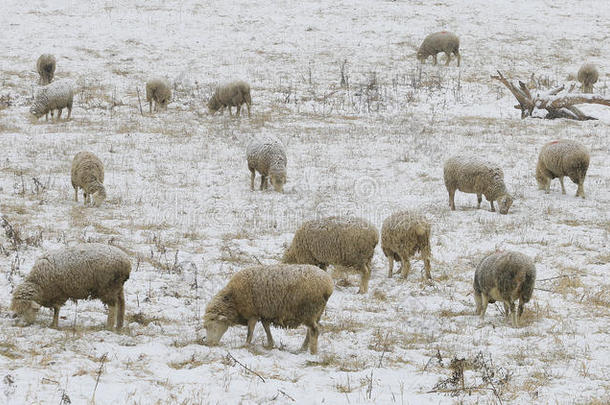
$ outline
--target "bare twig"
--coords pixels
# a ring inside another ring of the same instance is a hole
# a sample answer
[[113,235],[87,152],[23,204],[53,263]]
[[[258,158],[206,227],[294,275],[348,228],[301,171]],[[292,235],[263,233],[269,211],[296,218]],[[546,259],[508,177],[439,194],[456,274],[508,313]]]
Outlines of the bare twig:
[[535,280],[538,282],[551,280],[561,278],[568,277],[568,278],[571,276],[567,275],[561,275],[557,276],[543,279]]
[[266,382],[264,378],[259,374],[246,366],[238,360],[229,352],[227,352],[227,358],[232,360],[237,364],[238,364],[244,368],[247,371],[255,375],[259,378],[265,383]]
[[[381,368],[382,364],[382,361],[387,350],[387,343],[389,335],[390,332],[388,331],[384,339],[383,350],[379,360],[379,362],[376,368]],[[367,389],[367,396],[369,400],[370,400],[372,396],[373,382],[373,374],[375,367],[371,369],[371,373],[369,379],[369,385]]]
[[138,99],[139,107],[140,112],[142,116],[144,116],[141,101],[139,87],[136,87]]
[[97,372],[96,382],[95,385],[92,396],[92,402],[94,402],[94,400],[96,392],[99,382],[101,376],[103,372],[103,368],[104,364],[107,359],[108,353],[106,353],[108,352],[104,353],[100,359],[101,364]]

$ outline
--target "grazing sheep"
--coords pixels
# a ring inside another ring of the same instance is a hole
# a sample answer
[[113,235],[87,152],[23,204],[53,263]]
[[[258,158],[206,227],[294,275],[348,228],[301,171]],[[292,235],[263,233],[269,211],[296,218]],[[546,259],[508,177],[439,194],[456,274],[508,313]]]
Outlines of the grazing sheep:
[[41,54],[37,61],[37,71],[40,77],[39,82],[42,85],[46,85],[52,82],[54,74],[56,67],[56,61],[55,57],[51,54]]
[[49,252],[38,258],[24,282],[15,289],[10,309],[25,319],[27,323],[33,323],[40,306],[52,308],[54,312],[52,327],[58,328],[59,310],[68,299],[76,300],[81,299],[95,298],[99,299],[108,306],[108,315],[106,327],[110,329],[116,324],[117,329],[122,328],[125,311],[125,303],[123,285],[130,275],[131,265],[129,257],[118,248],[103,244],[93,243],[86,243]]
[[[507,317],[511,314],[513,327],[518,327],[518,318],[523,314],[523,304],[529,302],[533,292],[536,275],[536,271],[533,261],[524,254],[509,251],[507,252],[497,252],[490,254],[483,259],[476,268],[473,285],[476,308],[476,313],[483,319],[488,303],[502,300]],[[518,315],[515,309],[514,302],[519,298]]]
[[73,160],[71,170],[71,179],[72,185],[75,191],[75,201],[78,202],[78,188],[83,189],[84,199],[84,205],[91,204],[93,199],[93,206],[99,206],[106,198],[106,192],[103,184],[104,178],[104,168],[103,164],[99,158],[91,152],[81,151],[76,154]]
[[58,109],[58,120],[61,118],[62,110],[67,107],[68,111],[67,119],[70,119],[73,102],[75,87],[74,83],[70,80],[59,80],[39,89],[35,97],[34,102],[30,109],[30,113],[34,116],[37,121],[42,115],[46,115],[47,122],[48,120],[49,111],[51,114],[52,119],[53,117],[53,111]]
[[577,76],[578,81],[582,84],[582,93],[593,93],[593,86],[598,80],[599,74],[597,69],[595,65],[591,63],[583,64],[579,70]]
[[352,217],[328,217],[320,219],[311,220],[302,224],[295,234],[290,247],[285,252],[282,261],[286,263],[313,264],[325,270],[328,265],[342,266],[355,269],[361,273],[361,280],[358,293],[367,293],[371,271],[371,261],[379,238],[378,231],[374,225],[363,219]]
[[407,279],[410,269],[410,257],[417,252],[421,252],[427,279],[431,279],[430,268],[430,257],[431,253],[430,244],[430,225],[424,216],[411,211],[404,210],[393,214],[384,220],[381,232],[381,246],[385,256],[388,258],[389,264],[388,277],[392,277],[394,260],[401,261],[402,276]]
[[459,50],[459,38],[454,34],[446,31],[442,31],[430,34],[425,38],[417,52],[417,58],[421,63],[425,63],[425,61],[429,56],[433,56],[434,64],[435,66],[437,63],[437,54],[441,52],[445,53],[447,57],[446,66],[448,66],[451,59],[452,52],[457,58],[457,66],[460,67],[461,57]]
[[502,169],[494,163],[472,156],[460,155],[456,155],[446,160],[444,166],[444,180],[449,196],[449,202],[451,210],[455,210],[454,198],[456,189],[466,193],[473,193],[477,194],[478,203],[477,208],[480,208],[483,194],[490,203],[492,212],[495,212],[494,201],[498,201],[499,212],[506,215],[514,199],[507,192],[504,182],[504,177]]
[[278,139],[271,137],[266,137],[262,139],[255,140],[248,145],[246,151],[248,167],[251,173],[251,190],[254,190],[255,171],[258,171],[261,175],[261,181],[260,190],[268,188],[267,178],[269,177],[276,192],[283,192],[283,187],[286,181],[286,164],[287,162],[285,149],[282,143]]
[[323,271],[312,265],[285,265],[281,264],[249,267],[235,274],[224,288],[215,295],[207,306],[204,321],[207,344],[216,345],[229,327],[235,325],[248,325],[246,344],[251,343],[255,326],[258,321],[262,322],[267,338],[268,347],[274,347],[274,342],[269,328],[270,324],[285,328],[296,328],[303,324],[308,328],[301,350],[309,350],[314,355],[317,351],[320,319],[327,302],[333,291],[333,282],[331,277]]
[[149,113],[152,113],[153,109],[153,101],[155,105],[155,111],[158,111],[160,106],[163,110],[167,109],[167,105],[171,100],[172,94],[169,82],[162,78],[156,78],[149,80],[146,84],[146,101],[149,102]]
[[235,81],[219,86],[216,90],[208,102],[208,108],[210,113],[213,114],[219,110],[223,112],[225,107],[228,107],[230,116],[232,114],[231,109],[232,105],[237,107],[237,111],[236,115],[240,116],[241,105],[245,103],[247,106],[249,118],[252,100],[251,102],[250,85],[243,81]]
[[584,185],[583,185],[588,168],[590,159],[588,150],[585,146],[578,142],[570,140],[563,139],[550,142],[544,145],[541,150],[539,156],[535,175],[540,190],[544,190],[548,194],[550,191],[551,180],[558,177],[562,188],[562,194],[566,194],[563,179],[564,176],[568,176],[574,183],[578,185],[576,195],[585,198]]

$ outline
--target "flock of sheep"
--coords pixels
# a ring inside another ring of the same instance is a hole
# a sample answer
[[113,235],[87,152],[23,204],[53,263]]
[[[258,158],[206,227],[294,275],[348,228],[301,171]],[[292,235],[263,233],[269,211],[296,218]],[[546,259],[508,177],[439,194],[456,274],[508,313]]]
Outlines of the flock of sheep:
[[[431,255],[430,240],[431,226],[425,216],[411,209],[391,214],[383,223],[381,232],[370,222],[356,217],[328,217],[305,222],[296,230],[292,242],[284,253],[281,264],[253,266],[238,272],[209,302],[203,319],[208,344],[217,344],[230,325],[244,325],[248,328],[246,343],[251,343],[256,322],[261,321],[270,347],[274,344],[269,325],[290,328],[306,325],[308,329],[302,348],[316,354],[319,332],[319,321],[334,287],[332,279],[325,271],[328,265],[350,268],[362,274],[358,293],[367,293],[373,256],[381,234],[381,248],[388,261],[388,277],[392,277],[394,261],[401,261],[401,275],[406,278],[410,270],[410,259],[418,252],[424,262],[425,278],[431,279],[430,259]],[[59,308],[69,299],[98,298],[108,306],[107,328],[122,328],[125,312],[124,283],[129,277],[131,266],[129,257],[119,248],[91,242],[47,253],[38,258],[24,282],[14,290],[11,309],[32,323],[40,306],[54,308],[53,327],[58,327]],[[488,303],[501,302],[516,328],[525,303],[531,299],[537,271],[532,260],[519,252],[506,251],[489,253],[477,266],[473,282],[476,311],[483,318]],[[505,186],[502,168],[492,162],[469,155],[455,155],[446,160],[444,166],[444,180],[451,210],[455,210],[454,198],[456,190],[477,195],[478,209],[484,195],[494,212],[496,201],[500,214],[507,214],[514,200]],[[576,196],[585,197],[583,184],[589,164],[589,151],[578,142],[562,139],[543,145],[534,174],[540,189],[549,194],[551,180],[558,177],[565,195],[563,179],[566,175],[578,186]],[[251,175],[250,187],[253,191],[256,172],[261,176],[260,190],[265,190],[270,182],[274,190],[281,193],[287,178],[286,150],[280,140],[265,136],[250,143],[246,150],[247,165]],[[70,117],[75,86],[69,81],[53,81],[56,62],[52,55],[44,54],[38,59],[37,68],[43,86],[37,94],[30,111],[35,118],[57,111],[59,119],[63,108],[67,108]],[[103,162],[92,153],[83,151],[76,154],[72,163],[71,180],[77,202],[79,188],[83,190],[85,204],[99,206],[106,198]],[[246,104],[249,117],[251,104],[250,86],[241,80],[218,87],[208,102],[208,109],[212,113],[236,106],[238,117],[242,105]],[[456,35],[443,31],[426,37],[416,55],[422,64],[431,55],[437,64],[437,53],[445,52],[448,65],[453,54],[460,65],[459,40]],[[151,112],[166,108],[172,97],[170,85],[165,79],[153,79],[146,83],[146,98]],[[599,75],[594,66],[587,63],[577,74],[585,92],[590,92]]]

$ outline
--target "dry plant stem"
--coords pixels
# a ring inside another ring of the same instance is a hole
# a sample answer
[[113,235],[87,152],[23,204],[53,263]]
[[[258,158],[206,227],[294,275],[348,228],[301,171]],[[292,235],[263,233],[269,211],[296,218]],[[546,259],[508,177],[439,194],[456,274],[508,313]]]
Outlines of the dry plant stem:
[[261,381],[265,383],[266,381],[261,375],[254,371],[249,368],[242,363],[238,360],[229,352],[227,352],[227,358],[231,359],[232,360],[237,364],[238,364],[242,367],[247,371],[255,375],[259,378],[261,379]]

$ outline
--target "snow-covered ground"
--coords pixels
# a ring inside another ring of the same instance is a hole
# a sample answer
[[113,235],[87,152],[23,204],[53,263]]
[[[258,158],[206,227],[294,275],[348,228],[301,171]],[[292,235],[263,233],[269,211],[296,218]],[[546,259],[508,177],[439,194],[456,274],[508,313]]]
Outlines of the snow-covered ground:
[[[609,284],[610,108],[586,105],[583,109],[599,121],[521,120],[512,95],[489,76],[498,69],[512,78],[529,81],[532,73],[543,88],[565,81],[585,60],[598,64],[601,73],[597,92],[610,96],[610,9],[606,0],[490,1],[302,1],[270,0],[198,1],[190,0],[26,1],[4,0],[0,17],[0,212],[20,235],[21,243],[0,228],[0,404],[45,404],[338,403],[610,403],[610,289]],[[336,287],[323,316],[318,356],[297,352],[306,330],[272,330],[279,348],[266,351],[260,324],[252,347],[244,347],[246,328],[231,327],[217,348],[203,345],[202,317],[207,301],[239,270],[256,262],[275,263],[301,221],[323,215],[358,215],[380,226],[387,215],[403,208],[421,209],[433,224],[432,284],[421,281],[422,262],[415,259],[409,279],[387,278],[387,262],[378,246],[368,295],[357,295],[358,274],[335,274]],[[99,301],[68,302],[62,309],[59,330],[49,328],[52,312],[43,308],[34,326],[22,327],[8,310],[12,290],[27,275],[36,257],[46,250],[83,241],[109,242],[133,254],[133,271],[126,285],[128,325],[119,333],[103,330],[106,311]],[[535,258],[539,282],[519,328],[510,327],[497,306],[490,306],[483,322],[473,315],[472,279],[475,265],[485,253],[495,249],[515,249]],[[457,192],[455,213],[450,211],[442,176],[443,160],[463,150],[500,162],[516,202],[507,216],[476,208],[476,196]],[[586,200],[574,197],[576,186],[566,179],[567,195],[562,195],[556,179],[548,196],[538,190],[533,174],[540,146],[556,138],[578,139],[591,150],[591,163],[585,184]],[[29,123],[27,113],[37,86],[36,58],[47,51],[57,57],[56,78],[72,78],[80,85],[71,121]],[[265,134],[278,136],[288,147],[288,182],[283,193],[250,191],[244,149],[250,138]],[[80,150],[94,151],[105,163],[108,201],[96,210],[74,202],[69,173],[72,157]],[[205,103],[216,83],[238,77],[252,83],[253,113],[251,119],[207,114]],[[461,37],[462,66],[417,66],[414,51],[426,34],[444,28]],[[150,115],[144,100],[144,80],[158,74],[174,82],[175,96],[167,111]],[[464,358],[463,383],[453,369]],[[340,87],[342,64],[348,87]]]

